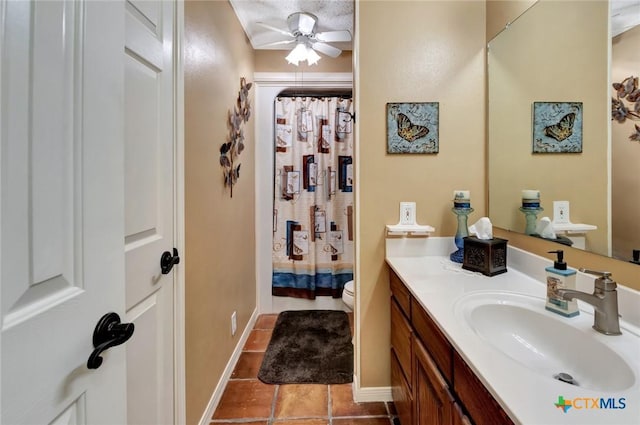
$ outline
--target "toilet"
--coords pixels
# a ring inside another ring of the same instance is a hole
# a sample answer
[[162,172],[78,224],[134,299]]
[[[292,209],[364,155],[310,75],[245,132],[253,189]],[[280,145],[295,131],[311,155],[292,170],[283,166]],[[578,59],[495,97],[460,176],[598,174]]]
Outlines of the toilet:
[[354,304],[354,281],[350,279],[345,285],[343,290],[342,299],[345,305],[349,307],[352,311],[353,310]]

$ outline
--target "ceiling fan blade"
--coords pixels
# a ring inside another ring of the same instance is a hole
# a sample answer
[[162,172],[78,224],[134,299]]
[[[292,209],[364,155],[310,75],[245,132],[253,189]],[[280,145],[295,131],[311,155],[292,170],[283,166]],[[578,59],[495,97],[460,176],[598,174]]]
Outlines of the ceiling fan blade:
[[316,42],[311,45],[313,49],[333,58],[337,57],[341,54],[341,50],[328,44],[321,42]]
[[290,40],[286,40],[271,42],[259,45],[255,48],[261,48],[274,46],[292,44],[296,42],[295,38]]
[[265,28],[279,33],[285,35],[292,37],[294,35],[290,32],[262,22],[256,22],[256,24]]
[[341,30],[337,31],[331,31],[316,33],[315,35],[315,39],[321,42],[350,42],[352,39],[350,32],[346,30]]

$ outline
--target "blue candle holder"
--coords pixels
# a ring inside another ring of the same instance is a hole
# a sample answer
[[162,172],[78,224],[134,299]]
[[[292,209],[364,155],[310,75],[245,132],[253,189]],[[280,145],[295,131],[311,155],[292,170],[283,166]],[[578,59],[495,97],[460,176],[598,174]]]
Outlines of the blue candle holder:
[[527,235],[531,235],[535,234],[537,219],[537,215],[544,210],[542,207],[535,208],[531,208],[519,207],[520,211],[524,213],[526,222],[525,233]]
[[467,223],[469,214],[475,210],[471,207],[467,208],[459,208],[453,207],[452,211],[457,217],[457,230],[454,239],[455,246],[459,249],[450,254],[450,260],[457,263],[463,263],[464,255],[464,238],[469,236]]

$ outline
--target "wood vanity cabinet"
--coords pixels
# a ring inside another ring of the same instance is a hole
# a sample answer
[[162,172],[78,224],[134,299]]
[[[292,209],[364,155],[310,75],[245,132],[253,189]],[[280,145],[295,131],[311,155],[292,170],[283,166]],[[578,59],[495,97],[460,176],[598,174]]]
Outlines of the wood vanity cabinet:
[[395,275],[391,282],[392,290],[395,295],[395,300],[391,304],[391,345],[391,367],[392,395],[401,425],[413,424],[413,393],[412,389],[413,377],[413,332],[409,321],[410,313],[410,295],[407,289]]
[[401,425],[503,425],[514,424],[511,420],[452,346],[437,326],[395,273],[390,269],[391,303],[391,370],[392,394]]

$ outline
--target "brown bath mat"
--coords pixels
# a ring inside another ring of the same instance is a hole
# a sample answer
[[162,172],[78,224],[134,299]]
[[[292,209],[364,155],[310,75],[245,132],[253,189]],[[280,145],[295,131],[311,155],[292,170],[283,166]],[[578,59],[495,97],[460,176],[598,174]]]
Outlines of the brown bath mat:
[[271,384],[315,383],[320,384],[338,384],[353,382],[353,347],[348,315],[344,311],[322,310],[304,310],[302,311],[286,311],[279,314],[258,375],[261,381]]

